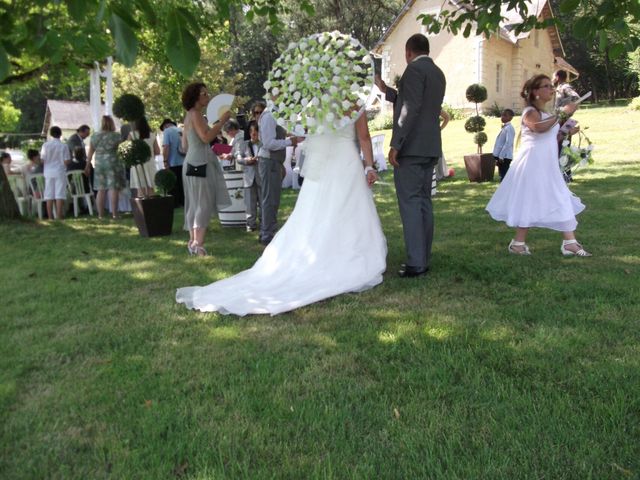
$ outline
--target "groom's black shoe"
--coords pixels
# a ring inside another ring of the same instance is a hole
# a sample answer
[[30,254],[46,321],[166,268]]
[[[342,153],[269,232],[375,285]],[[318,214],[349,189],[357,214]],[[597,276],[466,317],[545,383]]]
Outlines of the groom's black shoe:
[[268,246],[272,239],[273,238],[269,238],[263,237],[264,238],[259,238],[259,243],[264,246]]
[[398,274],[401,278],[409,278],[416,277],[424,275],[429,271],[429,267],[415,267],[402,264]]

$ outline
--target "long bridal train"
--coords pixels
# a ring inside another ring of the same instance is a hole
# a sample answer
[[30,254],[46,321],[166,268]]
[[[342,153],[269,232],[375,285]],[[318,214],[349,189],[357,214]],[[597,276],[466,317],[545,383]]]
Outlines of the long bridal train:
[[277,314],[295,309],[342,293],[363,291],[381,283],[386,266],[387,247],[371,192],[366,183],[362,162],[355,144],[355,130],[353,124],[336,134],[311,136],[307,140],[307,155],[304,168],[305,179],[292,214],[252,268],[229,278],[201,287],[178,288],[176,300],[190,308],[207,312],[212,311],[243,316],[247,314]]

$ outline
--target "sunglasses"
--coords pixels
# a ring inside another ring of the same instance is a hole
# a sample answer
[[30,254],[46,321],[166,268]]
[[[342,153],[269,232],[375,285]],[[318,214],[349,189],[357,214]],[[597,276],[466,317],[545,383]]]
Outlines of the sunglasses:
[[258,115],[262,113],[264,111],[262,110],[254,110],[253,113],[254,115]]

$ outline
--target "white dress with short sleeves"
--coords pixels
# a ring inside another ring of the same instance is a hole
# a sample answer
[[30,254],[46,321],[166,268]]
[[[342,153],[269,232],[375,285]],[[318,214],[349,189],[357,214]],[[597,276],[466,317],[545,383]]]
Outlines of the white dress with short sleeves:
[[[149,145],[151,151],[151,155],[148,161],[141,165],[139,165],[130,168],[130,188],[140,189],[141,188],[153,188],[155,184],[155,175],[157,171],[155,162],[154,147],[156,139],[155,134],[151,133],[150,137],[143,140]],[[135,138],[139,138],[138,132],[134,130],[133,137]]]

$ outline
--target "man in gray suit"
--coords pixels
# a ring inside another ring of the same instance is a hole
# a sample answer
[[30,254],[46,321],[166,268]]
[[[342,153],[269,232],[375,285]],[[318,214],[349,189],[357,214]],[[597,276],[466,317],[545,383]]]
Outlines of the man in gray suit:
[[71,162],[67,167],[67,171],[78,170],[84,170],[87,157],[84,140],[90,135],[90,127],[87,125],[82,125],[77,129],[75,134],[71,135],[67,141],[67,145],[69,149],[71,157]]
[[283,128],[278,126],[275,119],[270,111],[266,109],[266,103],[258,100],[253,107],[253,113],[258,123],[261,146],[258,153],[258,170],[260,178],[261,213],[260,232],[259,240],[262,245],[269,245],[277,230],[277,217],[280,201],[282,178],[282,170],[286,155],[286,146],[296,146],[298,139],[294,137],[286,138],[286,132]]
[[434,228],[431,195],[431,185],[433,170],[442,153],[439,119],[446,83],[445,76],[429,56],[429,41],[424,35],[416,34],[408,39],[405,46],[405,57],[408,65],[400,80],[394,106],[394,118],[389,161],[394,167],[394,179],[402,223],[407,254],[407,260],[398,273],[402,277],[414,277],[426,274],[429,269]]

